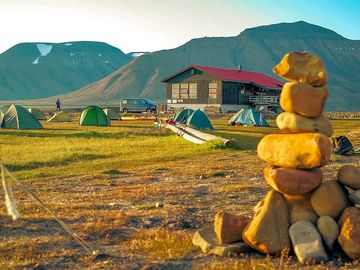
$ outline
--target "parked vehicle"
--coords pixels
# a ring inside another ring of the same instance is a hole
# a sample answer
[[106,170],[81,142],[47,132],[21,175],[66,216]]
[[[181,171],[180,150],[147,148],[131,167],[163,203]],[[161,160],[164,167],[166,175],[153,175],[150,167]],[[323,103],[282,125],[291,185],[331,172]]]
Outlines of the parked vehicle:
[[156,112],[157,108],[157,105],[151,100],[147,98],[122,98],[120,102],[120,111],[126,114],[129,112],[145,112],[149,113]]

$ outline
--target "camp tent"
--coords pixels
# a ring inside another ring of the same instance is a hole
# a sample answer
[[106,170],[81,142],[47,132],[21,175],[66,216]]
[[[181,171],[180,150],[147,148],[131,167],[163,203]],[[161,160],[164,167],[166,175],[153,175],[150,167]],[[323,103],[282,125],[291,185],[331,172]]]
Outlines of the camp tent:
[[200,130],[208,129],[210,130],[214,129],[209,119],[206,114],[202,111],[198,109],[199,110],[194,111],[188,118],[186,122],[186,125],[193,128]]
[[254,110],[252,109],[248,109],[240,111],[235,119],[230,118],[229,123],[231,125],[235,125],[237,124],[251,126],[269,126],[269,125],[262,113]]
[[110,121],[109,119],[101,108],[96,106],[88,106],[82,111],[80,119],[80,125],[83,126],[110,126]]
[[48,120],[46,121],[49,122],[71,122],[72,120],[70,114],[62,111],[58,111]]
[[46,117],[43,112],[38,109],[34,108],[29,108],[28,110],[36,119],[41,120],[46,120]]
[[11,105],[4,115],[2,116],[1,127],[7,129],[41,129],[43,128],[41,124],[39,122],[28,110],[21,106],[17,105]]
[[110,108],[105,108],[107,109],[103,109],[104,112],[109,119],[110,120],[121,120],[120,114],[115,112],[114,110]]
[[173,121],[177,123],[186,123],[187,120],[194,111],[195,110],[189,109],[184,109],[180,111],[177,111],[175,115],[174,116]]
[[0,107],[0,111],[5,115],[5,114],[10,107],[12,105],[5,105]]

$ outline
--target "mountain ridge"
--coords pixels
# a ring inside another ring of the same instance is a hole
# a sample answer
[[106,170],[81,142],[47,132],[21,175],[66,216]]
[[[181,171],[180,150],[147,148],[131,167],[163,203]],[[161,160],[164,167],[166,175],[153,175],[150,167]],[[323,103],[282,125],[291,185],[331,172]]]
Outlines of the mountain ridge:
[[[261,72],[274,78],[279,79],[272,71],[273,66],[279,62],[283,55],[290,51],[308,51],[322,57],[329,74],[329,100],[325,109],[335,111],[360,111],[360,41],[347,39],[333,31],[319,26],[300,21],[293,23],[282,23],[246,29],[236,36],[230,37],[213,37],[195,38],[176,48],[158,51],[142,55],[134,59],[105,77],[73,92],[59,96],[65,103],[72,104],[111,103],[123,97],[135,97],[140,96],[149,97],[157,101],[164,102],[166,85],[160,82],[160,80],[188,65],[197,65],[214,66],[224,68],[234,68],[238,65],[242,65],[243,70]],[[38,102],[50,102],[46,99]]]

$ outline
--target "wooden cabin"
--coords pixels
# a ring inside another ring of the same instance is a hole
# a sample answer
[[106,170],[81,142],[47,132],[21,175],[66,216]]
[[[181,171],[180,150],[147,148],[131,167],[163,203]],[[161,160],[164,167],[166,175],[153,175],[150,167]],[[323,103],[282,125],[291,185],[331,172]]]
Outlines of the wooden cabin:
[[167,106],[170,108],[182,108],[203,109],[208,106],[220,107],[221,112],[237,111],[243,108],[257,108],[262,107],[268,110],[278,110],[279,104],[279,95],[283,83],[264,74],[256,72],[243,71],[239,69],[233,70],[207,66],[191,65],[173,74],[162,80],[162,82],[167,83]]

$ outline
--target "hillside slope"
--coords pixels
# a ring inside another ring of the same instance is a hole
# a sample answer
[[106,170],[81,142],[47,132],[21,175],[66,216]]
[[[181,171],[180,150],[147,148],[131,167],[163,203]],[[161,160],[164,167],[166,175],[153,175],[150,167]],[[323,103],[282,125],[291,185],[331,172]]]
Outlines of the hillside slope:
[[51,96],[72,91],[101,79],[113,72],[123,65],[130,61],[132,57],[125,54],[120,50],[105,43],[97,42],[83,42],[54,43],[22,43],[16,45],[0,55],[0,100],[19,99],[31,99]]
[[[165,102],[165,85],[159,81],[178,70],[190,64],[205,65],[227,68],[233,68],[240,64],[247,71],[258,71],[277,78],[272,72],[273,66],[278,63],[284,54],[290,51],[308,51],[320,56],[325,63],[329,74],[329,85],[330,95],[326,110],[338,111],[360,111],[360,41],[349,40],[330,30],[301,21],[293,23],[283,23],[247,29],[235,37],[209,37],[194,39],[175,49],[160,51],[139,56],[131,62],[123,66],[111,74],[96,82],[71,93],[60,96],[65,103],[83,105],[92,103],[103,104],[110,103],[123,97],[149,97],[157,101]],[[51,100],[41,100],[45,103]]]

